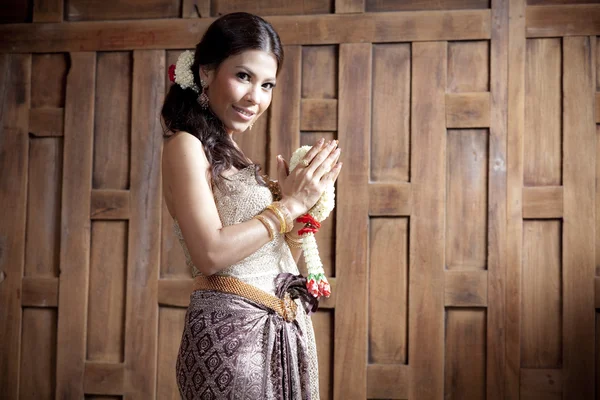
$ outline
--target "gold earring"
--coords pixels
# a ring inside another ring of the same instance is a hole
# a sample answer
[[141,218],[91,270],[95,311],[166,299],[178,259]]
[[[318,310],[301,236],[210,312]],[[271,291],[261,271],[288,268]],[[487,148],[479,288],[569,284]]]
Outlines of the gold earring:
[[249,126],[249,130],[252,130],[253,124],[252,122]]
[[198,96],[197,101],[203,110],[204,110],[208,109],[209,99],[206,93],[208,86],[205,81],[201,79],[200,81],[202,93]]

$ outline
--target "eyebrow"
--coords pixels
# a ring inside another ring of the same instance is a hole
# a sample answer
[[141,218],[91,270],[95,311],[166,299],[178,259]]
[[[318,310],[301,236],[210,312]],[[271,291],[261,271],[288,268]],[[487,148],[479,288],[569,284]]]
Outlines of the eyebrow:
[[[243,65],[237,65],[236,68],[244,69],[248,74],[254,77],[257,75],[252,71],[252,70],[247,67]],[[266,81],[271,81],[276,82],[276,79],[277,78],[274,77],[266,79]]]

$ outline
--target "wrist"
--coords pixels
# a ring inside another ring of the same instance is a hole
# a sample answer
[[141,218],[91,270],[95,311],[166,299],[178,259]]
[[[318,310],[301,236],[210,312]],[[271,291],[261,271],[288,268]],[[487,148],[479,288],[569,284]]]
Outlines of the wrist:
[[285,197],[280,200],[280,202],[288,209],[293,221],[297,218],[305,213],[298,201],[295,200],[289,197]]

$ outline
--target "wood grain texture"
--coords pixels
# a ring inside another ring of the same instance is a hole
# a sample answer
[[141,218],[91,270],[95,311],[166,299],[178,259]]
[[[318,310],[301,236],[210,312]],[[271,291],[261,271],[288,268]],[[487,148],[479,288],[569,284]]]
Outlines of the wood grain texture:
[[241,11],[256,14],[263,16],[274,15],[295,15],[318,14],[325,14],[333,12],[333,0],[212,0],[212,16],[218,16],[233,12]]
[[101,0],[65,0],[65,20],[70,21],[93,21],[127,19],[175,18],[181,16],[180,7],[180,1],[176,0],[123,0],[116,2],[108,2]]
[[465,93],[490,92],[490,47],[492,46],[489,41],[478,40],[480,41],[454,42],[448,42],[448,72],[447,89],[449,93]]
[[366,0],[366,12],[373,12],[406,11],[429,10],[469,9],[486,9],[490,7],[490,0],[446,0],[442,2],[434,0],[418,0],[409,2],[393,0]]
[[130,216],[130,191],[126,190],[93,189],[91,195],[90,218],[93,220],[127,220]]
[[158,333],[157,284],[159,273],[160,253],[159,255],[161,197],[160,170],[160,161],[163,131],[155,111],[160,109],[164,97],[165,51],[135,51],[133,59],[131,161],[131,215],[129,225],[127,272],[127,295],[125,337],[125,381],[129,390],[130,399],[154,399],[156,388],[157,339]]
[[[65,97],[67,73],[69,69],[68,64],[68,55],[63,53],[56,54],[38,54],[32,55],[31,97],[31,108],[64,108],[65,104]],[[51,26],[57,26],[56,23]]]
[[[430,11],[402,13],[339,14],[332,15],[276,16],[266,18],[274,27],[285,45],[392,42],[451,40],[478,40],[490,38],[491,24],[490,12],[486,10],[468,10],[464,11]],[[135,21],[113,21],[72,24],[13,24],[0,26],[0,52],[30,52],[103,51],[146,49],[178,49],[193,48],[214,18],[194,18]]]
[[22,281],[22,297],[21,302],[23,307],[58,307],[59,279],[56,277],[24,277]]
[[446,158],[446,136],[444,103],[446,87],[447,47],[443,42],[432,43],[413,43],[413,68],[411,118],[411,145],[413,205],[411,218],[410,249],[409,337],[410,375],[409,398],[428,400],[442,398],[444,394],[444,270],[445,216],[443,204],[445,200]]
[[86,362],[84,371],[83,386],[85,393],[107,395],[123,395],[125,390],[124,381],[124,365],[120,363]]
[[571,5],[533,6],[526,7],[526,34],[527,38],[546,37],[578,36],[585,35],[600,35],[600,5],[596,4],[577,4]]
[[319,46],[302,46],[302,98],[317,99],[332,99],[337,98],[338,90],[338,57],[339,47],[336,45],[323,45]]
[[[596,124],[600,124],[600,93],[596,93],[595,98],[595,120]],[[600,57],[597,52],[595,57],[599,58],[600,58]]]
[[[96,69],[96,53],[71,53],[71,67],[68,78],[66,91],[63,169],[71,172],[67,175],[63,175],[61,221],[60,283],[57,352],[57,376],[56,397],[60,399],[84,397],[82,384],[84,368],[90,250],[90,234],[91,226],[89,217],[90,191],[92,178],[93,119]],[[90,88],[82,93],[81,87]]]
[[270,119],[269,155],[268,164],[265,169],[272,178],[277,177],[277,167],[276,158],[278,154],[289,160],[293,151],[299,147],[300,141],[300,116],[302,51],[300,46],[284,46],[285,59],[277,80],[277,86],[274,93]]
[[63,21],[63,0],[38,0],[33,3],[33,22],[39,23],[42,22],[54,22],[54,23]]
[[211,0],[183,0],[181,5],[182,9],[181,14],[182,18],[205,18],[210,17],[211,13]]
[[380,399],[384,398],[397,399],[404,399],[408,398],[409,375],[410,366],[404,365],[368,364],[367,369],[367,383],[368,387],[367,394],[367,399]]
[[[371,124],[370,106],[371,102],[371,69],[372,61],[370,44],[345,44],[340,46],[339,104],[338,137],[343,146],[342,161],[346,162],[338,181],[338,199],[336,237],[336,247],[337,305],[335,315],[334,368],[334,399],[365,399],[367,392],[366,372],[367,356],[367,301],[368,279],[367,266],[368,258],[368,211],[365,205],[368,201],[368,153],[369,149],[368,134]],[[338,327],[352,327],[352,329],[342,329]],[[353,368],[346,367],[353,364]]]
[[311,319],[313,324],[317,348],[319,371],[319,384],[320,400],[330,400],[334,398],[333,393],[334,353],[333,355],[334,343],[334,314],[333,310],[324,310],[319,304],[320,310],[311,316]]
[[338,102],[334,99],[302,99],[301,102],[300,125],[300,130],[305,131],[337,131],[337,114]]
[[448,128],[478,128],[489,127],[490,123],[490,94],[484,92],[480,93],[472,93],[450,94],[446,94],[446,124]]
[[563,217],[563,197],[564,195],[562,186],[541,186],[539,187],[523,187],[522,197],[523,205],[522,215],[524,219],[557,219]]
[[182,308],[160,307],[159,310],[158,345],[158,362],[156,396],[157,399],[165,399],[180,400],[180,395],[176,380],[176,375],[175,370],[177,357],[181,340],[184,324],[186,309]]
[[375,181],[409,181],[410,149],[410,85],[411,63],[411,49],[409,44],[381,44],[373,46],[373,119],[371,137],[371,173],[370,180]]
[[33,136],[40,137],[58,137],[63,136],[64,114],[64,108],[34,108],[30,110],[29,125],[29,131]]
[[445,298],[444,302],[446,307],[485,307],[489,306],[488,297],[488,271],[482,270],[480,271],[447,271],[444,273],[445,277]]
[[410,183],[371,183],[368,188],[369,194],[369,215],[374,216],[410,216],[412,207],[412,191]]
[[408,346],[408,250],[409,218],[371,218],[369,226],[370,231],[369,240],[369,312],[368,316],[369,332],[369,362],[379,364],[407,364]]
[[595,92],[593,88],[595,79],[590,37],[570,37],[563,40],[563,60],[564,64],[563,85],[564,183],[564,228],[563,245],[564,313],[563,317],[564,331],[563,367],[564,391],[574,398],[592,398],[594,394],[594,335],[595,323],[593,311],[594,307],[594,291],[593,278],[595,274],[595,170],[596,156],[595,152],[596,136],[593,101]]
[[363,13],[365,10],[365,0],[335,0],[335,12],[339,14],[340,13]]
[[523,368],[521,371],[520,396],[521,400],[536,400],[541,398],[551,400],[559,400],[563,399],[563,373],[561,369],[531,369]]

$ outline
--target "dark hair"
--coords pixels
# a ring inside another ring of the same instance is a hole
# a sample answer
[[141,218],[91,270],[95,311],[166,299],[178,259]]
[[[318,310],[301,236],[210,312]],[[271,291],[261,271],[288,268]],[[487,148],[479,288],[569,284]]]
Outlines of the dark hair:
[[[166,97],[161,112],[167,136],[179,131],[185,131],[197,137],[201,142],[211,167],[211,177],[214,182],[219,183],[222,172],[232,167],[239,169],[247,168],[250,164],[241,151],[236,148],[222,123],[209,109],[203,110],[197,102],[198,94],[192,88],[183,89],[177,84],[173,84]],[[276,59],[278,73],[283,61],[283,49],[278,35],[270,24],[260,17],[247,13],[239,12],[225,15],[214,21],[209,27],[196,47],[194,61],[191,67],[195,84],[202,90],[200,83],[199,68],[217,69],[222,62],[229,57],[250,50],[261,50],[271,53]],[[257,177],[262,184],[263,182],[258,173],[261,168],[256,168]]]

